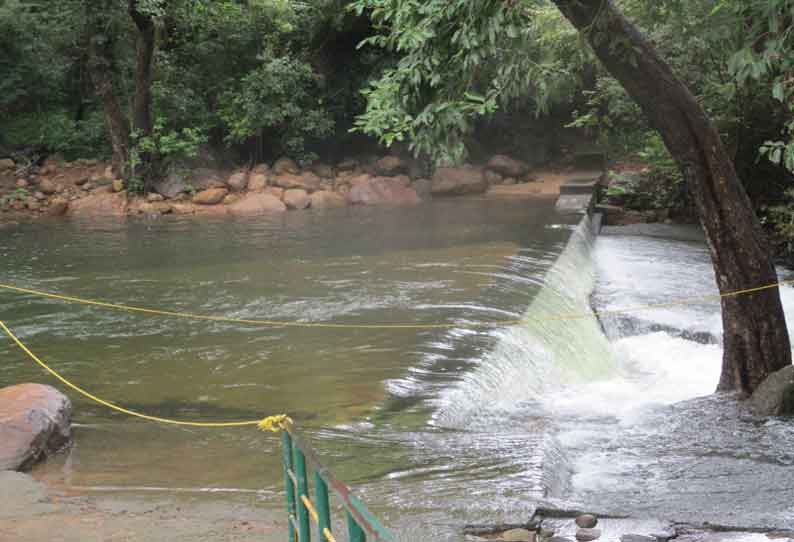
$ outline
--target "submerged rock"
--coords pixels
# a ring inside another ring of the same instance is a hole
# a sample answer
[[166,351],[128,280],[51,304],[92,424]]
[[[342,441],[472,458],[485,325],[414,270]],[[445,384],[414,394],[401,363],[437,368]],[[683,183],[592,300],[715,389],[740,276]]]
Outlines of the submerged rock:
[[71,404],[68,398],[53,387],[39,384],[21,384],[0,389],[0,470],[24,470],[67,445],[71,438]]
[[590,542],[596,540],[601,537],[601,532],[599,529],[589,528],[579,528],[576,533],[576,539],[581,542]]
[[504,532],[499,536],[499,540],[502,540],[506,542],[534,542],[535,538],[535,533],[526,529],[512,529]]
[[752,395],[749,401],[749,405],[754,414],[761,416],[777,416],[794,415],[794,364],[771,374],[761,383]]

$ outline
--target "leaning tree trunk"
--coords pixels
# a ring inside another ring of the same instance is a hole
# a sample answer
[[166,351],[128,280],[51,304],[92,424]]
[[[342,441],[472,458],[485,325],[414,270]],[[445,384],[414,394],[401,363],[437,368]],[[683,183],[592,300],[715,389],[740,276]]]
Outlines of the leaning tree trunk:
[[130,141],[129,136],[129,126],[119,104],[113,83],[112,64],[112,44],[109,37],[104,30],[104,25],[100,24],[96,32],[89,38],[88,51],[88,70],[95,92],[101,101],[110,136],[113,151],[112,162],[112,168],[115,174],[125,178],[128,173]]
[[[153,130],[152,117],[151,113],[152,105],[152,96],[151,89],[153,60],[156,42],[155,24],[151,15],[139,11],[137,0],[128,0],[128,13],[135,23],[137,30],[136,49],[135,88],[132,103],[132,128],[138,137],[151,137]],[[156,168],[154,163],[155,157],[150,153],[143,153],[139,156],[141,172],[147,183],[151,180],[152,173]]]
[[[553,0],[563,15],[586,36],[600,61],[641,107],[653,127],[658,130],[671,154],[678,164],[695,202],[708,243],[719,289],[722,294],[776,283],[778,279],[761,229],[745,191],[715,127],[695,98],[648,41],[615,7],[611,0]],[[752,392],[768,374],[791,364],[790,342],[778,290],[774,288],[743,295],[722,297],[722,315],[724,331],[723,365],[718,391]]]

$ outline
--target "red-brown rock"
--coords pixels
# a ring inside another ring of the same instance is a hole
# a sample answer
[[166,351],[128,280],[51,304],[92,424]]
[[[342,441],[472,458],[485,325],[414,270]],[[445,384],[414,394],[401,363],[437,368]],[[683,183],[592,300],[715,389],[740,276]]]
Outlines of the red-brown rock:
[[127,199],[125,195],[106,192],[95,192],[88,196],[74,201],[70,203],[67,210],[69,215],[82,218],[105,217],[124,217],[127,206]]
[[473,194],[479,194],[483,193],[487,190],[488,186],[481,169],[471,166],[466,166],[462,167],[450,167],[438,168],[433,177],[431,191],[433,196],[449,196]]
[[311,200],[311,209],[321,209],[345,207],[347,204],[347,200],[342,195],[329,191],[319,191],[312,194],[310,198]]
[[387,177],[374,177],[367,181],[354,184],[347,196],[348,200],[353,204],[372,205],[392,205],[415,204],[421,201],[413,188],[404,186],[400,180]]
[[221,202],[228,193],[227,188],[209,188],[194,195],[192,199],[193,203],[203,205],[215,205]]
[[289,189],[284,192],[283,198],[283,202],[287,207],[288,209],[301,210],[308,208],[311,201],[307,191],[300,189]]
[[53,387],[36,384],[21,384],[0,389],[0,470],[22,470],[30,468],[33,464],[64,447],[71,440],[71,404],[68,398]]
[[285,204],[273,195],[265,193],[249,193],[235,203],[226,207],[229,213],[238,216],[251,216],[263,214],[276,213],[284,212],[288,209]]
[[285,173],[274,176],[271,180],[271,184],[286,189],[302,189],[308,192],[313,192],[320,189],[322,184],[322,179],[312,172],[304,172],[300,174]]

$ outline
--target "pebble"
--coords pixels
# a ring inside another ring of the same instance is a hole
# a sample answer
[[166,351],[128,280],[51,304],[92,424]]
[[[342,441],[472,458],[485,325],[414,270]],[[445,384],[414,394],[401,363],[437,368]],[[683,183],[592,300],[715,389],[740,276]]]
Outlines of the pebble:
[[577,516],[575,521],[577,526],[584,529],[589,529],[594,528],[598,524],[598,520],[594,515],[590,514],[582,514]]
[[579,528],[576,533],[576,539],[581,542],[590,542],[598,539],[601,535],[601,529],[585,528]]

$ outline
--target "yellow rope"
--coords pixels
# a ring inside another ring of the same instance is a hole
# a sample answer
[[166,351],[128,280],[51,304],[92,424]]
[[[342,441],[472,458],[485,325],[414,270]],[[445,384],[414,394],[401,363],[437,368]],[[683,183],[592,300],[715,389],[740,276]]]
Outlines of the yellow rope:
[[17,346],[21,349],[35,362],[42,367],[49,373],[68,387],[91,400],[115,411],[146,420],[166,424],[196,427],[232,427],[255,426],[264,431],[278,432],[286,427],[292,421],[285,415],[270,416],[257,420],[222,422],[206,422],[184,421],[153,416],[128,409],[105,400],[90,393],[64,377],[48,365],[32,352],[7,326],[4,322],[0,320],[0,327]]
[[518,319],[475,322],[466,324],[452,323],[419,324],[407,323],[343,324],[316,322],[305,322],[256,319],[247,319],[154,309],[87,299],[14,286],[0,283],[0,288],[41,297],[123,311],[198,320],[272,327],[355,329],[383,330],[392,329],[412,329],[416,330],[429,329],[475,328],[521,325],[536,321],[552,321],[582,319],[593,315],[604,316],[671,307],[720,300],[721,298],[732,297],[754,293],[794,283],[794,279],[772,284],[718,294],[675,300],[669,302],[621,309],[597,311],[585,314],[580,313],[560,314]]

